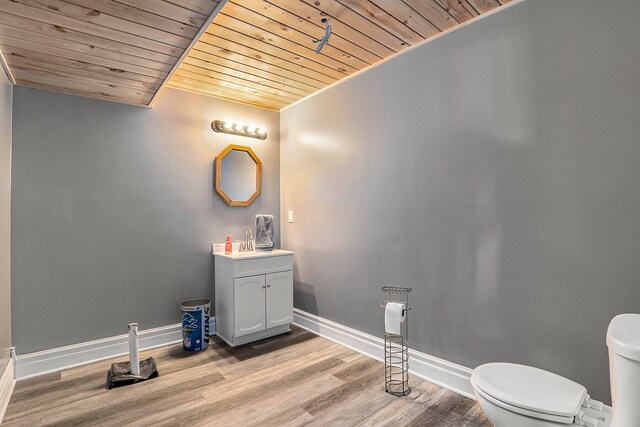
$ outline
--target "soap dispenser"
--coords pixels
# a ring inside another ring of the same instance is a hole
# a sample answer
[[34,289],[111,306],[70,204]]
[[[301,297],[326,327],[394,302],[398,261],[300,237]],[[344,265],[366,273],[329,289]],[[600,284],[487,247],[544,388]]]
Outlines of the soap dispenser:
[[232,254],[232,244],[231,237],[229,234],[226,238],[225,247],[225,254],[229,255]]

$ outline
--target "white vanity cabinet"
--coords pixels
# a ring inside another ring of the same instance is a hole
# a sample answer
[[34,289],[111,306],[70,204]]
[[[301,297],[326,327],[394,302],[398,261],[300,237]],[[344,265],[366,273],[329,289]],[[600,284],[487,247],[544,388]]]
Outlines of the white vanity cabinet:
[[232,254],[215,254],[215,304],[216,334],[232,347],[290,331],[289,325],[293,320],[293,251],[275,250],[268,252],[251,252]]

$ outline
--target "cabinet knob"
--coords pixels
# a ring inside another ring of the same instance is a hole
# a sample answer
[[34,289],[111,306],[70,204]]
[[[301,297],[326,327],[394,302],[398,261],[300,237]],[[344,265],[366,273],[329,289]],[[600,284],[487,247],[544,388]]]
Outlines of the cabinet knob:
[[266,286],[263,285],[262,288],[264,289]]
[[271,286],[272,285],[268,285],[266,286],[270,288]]

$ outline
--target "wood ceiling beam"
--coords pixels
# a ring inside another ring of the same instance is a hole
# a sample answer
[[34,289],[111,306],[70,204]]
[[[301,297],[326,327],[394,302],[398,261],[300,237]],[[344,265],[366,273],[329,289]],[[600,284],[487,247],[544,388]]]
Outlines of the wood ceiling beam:
[[12,73],[2,51],[2,49],[0,49],[0,65],[2,68],[11,84],[14,85],[16,84],[15,78]]
[[169,81],[178,69],[184,60],[189,54],[192,49],[199,41],[202,35],[204,35],[215,18],[227,2],[229,0],[219,0],[217,5],[209,15],[192,40],[186,48],[173,67],[158,90],[151,99],[148,104],[148,106],[152,107],[159,97]]

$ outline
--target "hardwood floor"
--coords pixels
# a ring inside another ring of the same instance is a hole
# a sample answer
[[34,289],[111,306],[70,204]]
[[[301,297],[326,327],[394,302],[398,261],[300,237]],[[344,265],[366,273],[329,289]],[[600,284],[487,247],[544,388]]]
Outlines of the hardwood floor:
[[5,415],[6,426],[40,426],[44,425],[77,426],[282,426],[491,426],[474,401],[412,376],[412,395],[400,398],[384,393],[383,364],[297,327],[292,327],[292,333],[231,349],[216,337],[206,351],[198,353],[183,352],[180,345],[169,346],[142,353],[141,357],[153,356],[157,362],[161,377],[149,381],[107,391],[106,386],[107,369],[116,359],[101,362],[18,382]]

